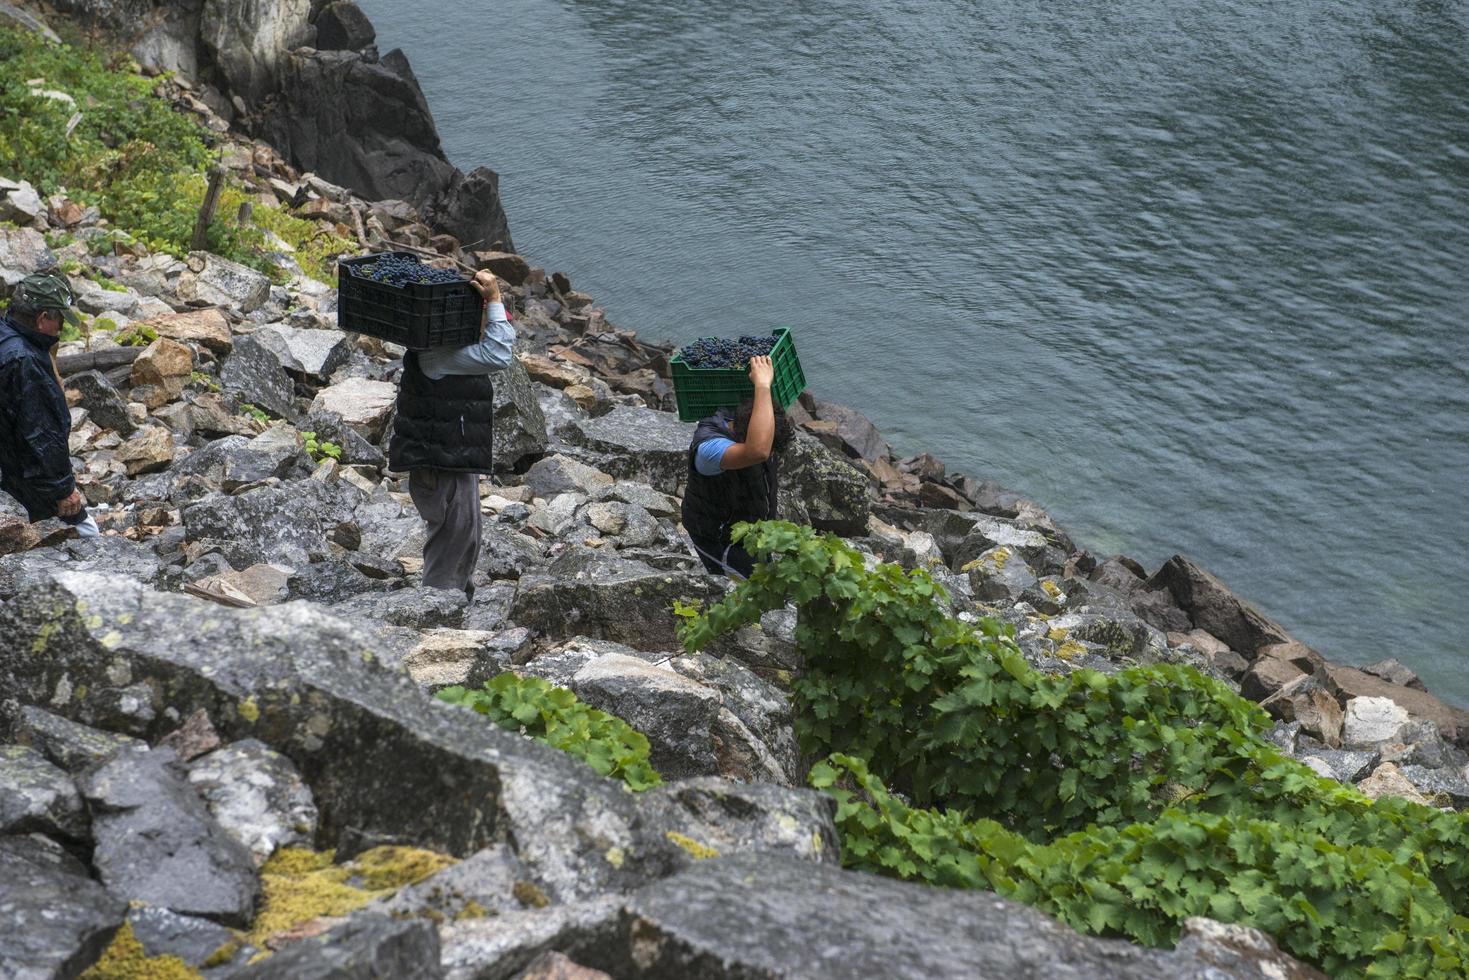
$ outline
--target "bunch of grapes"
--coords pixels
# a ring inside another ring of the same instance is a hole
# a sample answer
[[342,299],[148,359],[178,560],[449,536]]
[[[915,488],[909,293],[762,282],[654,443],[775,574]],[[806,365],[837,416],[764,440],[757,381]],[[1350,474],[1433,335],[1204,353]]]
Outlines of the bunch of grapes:
[[463,278],[453,270],[438,268],[424,264],[414,257],[401,255],[386,255],[373,262],[350,267],[355,276],[401,288],[410,284],[429,284],[463,282]]
[[777,338],[772,335],[760,336],[743,336],[733,340],[720,338],[702,338],[687,345],[679,353],[685,364],[697,369],[746,369],[751,358],[757,356],[768,356],[774,348]]

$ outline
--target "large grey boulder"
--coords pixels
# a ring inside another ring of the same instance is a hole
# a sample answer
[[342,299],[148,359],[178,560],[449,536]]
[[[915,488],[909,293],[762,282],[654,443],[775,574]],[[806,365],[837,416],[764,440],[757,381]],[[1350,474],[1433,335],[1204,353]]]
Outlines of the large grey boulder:
[[315,24],[317,35],[315,45],[319,50],[360,50],[375,42],[375,29],[359,6],[350,0],[336,0],[323,8],[318,14]]
[[854,466],[809,435],[798,431],[779,459],[780,488],[778,505],[780,516],[791,521],[846,536],[865,534],[873,493],[868,479]]
[[1024,558],[1006,545],[997,545],[985,551],[965,564],[974,598],[982,602],[1016,601],[1028,590],[1038,587],[1038,577]]
[[274,352],[281,366],[290,371],[324,380],[348,360],[352,351],[348,335],[338,330],[316,329],[301,329],[276,322],[255,330],[250,336]]
[[709,851],[725,854],[767,851],[808,862],[836,866],[840,864],[839,837],[834,824],[836,805],[832,796],[807,789],[792,789],[764,783],[740,783],[718,778],[699,777],[669,783],[644,793],[644,807],[654,815],[650,818],[683,851],[681,868],[707,857]]
[[613,925],[603,922],[561,940],[560,949],[577,962],[619,976],[716,980],[877,977],[900,980],[940,977],[993,977],[1116,978],[1128,980],[1212,980],[1221,976],[1241,978],[1318,978],[1322,975],[1279,952],[1265,935],[1254,930],[1203,929],[1196,919],[1179,950],[1163,951],[1080,935],[1036,910],[988,893],[937,889],[760,854],[706,861],[630,895]]
[[683,423],[672,413],[624,405],[615,408],[604,416],[577,421],[565,432],[568,440],[606,460],[603,469],[615,477],[643,482],[664,493],[679,495],[687,478],[688,451],[694,428],[692,424]]
[[79,406],[87,410],[88,417],[101,428],[113,430],[125,438],[133,434],[136,428],[128,414],[126,402],[112,384],[102,375],[95,371],[88,371],[66,377],[66,389],[77,391],[80,396]]
[[[410,843],[462,856],[508,838],[546,886],[572,894],[625,888],[646,879],[649,852],[635,837],[636,802],[623,788],[560,752],[503,730],[473,712],[433,701],[407,675],[380,665],[363,643],[361,624],[336,620],[303,602],[239,611],[192,598],[151,592],[125,579],[93,574],[58,573],[51,582],[40,582],[0,607],[0,649],[30,649],[39,642],[43,650],[0,675],[0,698],[57,705],[54,710],[87,724],[96,713],[91,699],[57,695],[80,685],[146,684],[162,703],[184,712],[204,708],[224,740],[255,737],[293,760],[311,789],[322,819],[317,843],[348,855],[378,843]],[[163,735],[169,723],[157,722],[149,736]]]
[[271,956],[231,974],[235,980],[437,980],[444,976],[440,961],[438,934],[431,922],[420,920],[399,921],[383,915],[358,915],[322,935],[296,942]]
[[257,867],[264,863],[276,849],[289,846],[313,848],[319,814],[309,790],[291,761],[256,739],[245,739],[203,755],[188,766],[187,778],[226,833],[248,849]]
[[46,205],[36,190],[27,180],[15,181],[0,177],[0,220],[20,225],[29,224],[46,211]]
[[549,442],[545,419],[525,368],[518,359],[512,358],[508,368],[494,376],[494,470],[505,474],[518,470],[526,460],[539,456],[545,452]]
[[594,467],[566,456],[558,454],[546,457],[533,463],[522,477],[522,483],[531,489],[536,496],[549,499],[562,493],[573,492],[588,496],[614,486],[616,482],[612,476]]
[[259,340],[247,335],[236,338],[232,352],[226,357],[220,375],[220,381],[224,391],[237,397],[243,402],[253,404],[277,416],[294,421],[299,416],[294,397],[294,385],[276,353]]
[[[192,252],[188,260],[188,269],[180,275],[176,288],[179,297],[184,300],[210,306],[233,308],[245,315],[263,306],[270,297],[270,280],[264,274],[241,264],[207,252]],[[258,0],[220,0],[209,7],[250,7],[261,6],[277,8],[310,0],[287,0],[263,4]]]
[[112,895],[89,877],[85,868],[63,849],[40,835],[0,838],[0,923],[0,976],[28,980],[68,980],[77,976],[98,959],[123,921],[127,906],[124,900]]
[[658,571],[643,563],[603,557],[581,569],[574,577],[543,573],[522,576],[510,615],[511,620],[551,639],[565,639],[581,635],[617,641],[642,650],[677,649],[673,601],[696,602],[715,598],[723,593],[716,582],[702,573]]
[[41,269],[54,267],[58,261],[46,244],[45,238],[40,232],[30,228],[9,229],[0,227],[0,281],[6,288],[6,293],[27,276]]
[[228,928],[210,920],[176,913],[164,908],[135,903],[128,911],[127,922],[146,955],[151,958],[168,955],[182,959],[186,965],[197,969],[207,963],[219,965],[216,958],[240,945],[235,933]]
[[263,486],[235,496],[212,494],[185,508],[181,517],[190,541],[212,543],[235,568],[245,568],[264,562],[299,567],[327,554],[329,534],[338,525],[350,520],[362,494],[348,484],[329,486],[319,481],[306,480],[279,487]]
[[295,465],[302,462],[305,457],[304,444],[298,432],[289,425],[275,425],[256,435],[237,451],[232,451],[225,457],[221,483],[224,489],[229,492],[249,484],[269,479],[286,477]]
[[50,763],[36,749],[15,745],[0,746],[0,836],[34,833],[80,841],[87,838],[86,813],[72,778],[65,772]]
[[169,748],[123,752],[82,776],[81,785],[92,815],[96,847],[92,860],[108,890],[119,896],[240,927],[247,926],[253,916],[259,885],[249,851],[225,832],[177,769],[177,756]]

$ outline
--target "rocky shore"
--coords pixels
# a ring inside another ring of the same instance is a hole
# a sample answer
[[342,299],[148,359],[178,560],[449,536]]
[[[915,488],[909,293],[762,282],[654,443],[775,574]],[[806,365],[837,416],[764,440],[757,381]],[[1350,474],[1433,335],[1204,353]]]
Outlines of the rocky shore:
[[[786,688],[800,668],[793,615],[774,613],[705,654],[680,651],[672,603],[717,600],[729,586],[704,574],[677,520],[691,429],[674,415],[666,349],[610,324],[593,298],[513,252],[492,172],[458,173],[443,158],[429,111],[401,53],[378,56],[370,24],[353,3],[65,0],[57,6],[81,23],[127,38],[144,69],[179,71],[159,91],[215,135],[228,180],[370,251],[403,246],[494,273],[505,283],[519,338],[512,369],[497,377],[496,480],[483,483],[484,549],[473,599],[419,585],[422,525],[385,455],[403,349],[336,329],[336,291],[281,250],[272,276],[202,250],[180,258],[146,247],[63,193],[43,199],[22,173],[0,173],[0,279],[8,289],[36,267],[67,267],[83,312],[111,324],[60,348],[79,484],[105,535],[86,541],[55,520],[31,526],[9,497],[0,497],[0,910],[0,977],[116,976],[489,978],[923,976],[1315,977],[1256,930],[1194,919],[1171,952],[1080,936],[1035,911],[988,894],[945,891],[842,871],[832,799],[807,788]],[[792,411],[801,430],[783,462],[782,517],[839,534],[872,559],[927,569],[948,590],[956,616],[1010,622],[1027,661],[1049,672],[1183,662],[1235,686],[1278,720],[1270,738],[1320,773],[1369,794],[1469,808],[1469,715],[1435,698],[1398,662],[1347,668],[1304,646],[1183,555],[1150,572],[1126,557],[1087,554],[1034,501],[922,455],[900,459],[860,411],[806,395]],[[665,785],[636,795],[566,755],[430,696],[447,685],[476,685],[507,670],[547,679],[644,733]]]

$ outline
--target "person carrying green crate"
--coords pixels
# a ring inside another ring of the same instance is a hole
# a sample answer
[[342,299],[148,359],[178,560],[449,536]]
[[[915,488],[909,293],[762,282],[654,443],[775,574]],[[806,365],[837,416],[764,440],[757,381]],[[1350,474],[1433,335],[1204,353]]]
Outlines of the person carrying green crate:
[[411,352],[405,355],[393,432],[389,448],[389,468],[409,474],[409,495],[428,526],[424,548],[423,585],[430,587],[465,591],[472,600],[474,589],[472,578],[480,556],[482,532],[478,476],[492,472],[494,388],[489,375],[510,366],[515,338],[514,326],[508,320],[497,280],[491,272],[480,270],[471,284],[485,302],[479,343]]
[[704,566],[710,573],[745,578],[753,571],[753,559],[742,546],[730,542],[733,524],[776,517],[778,497],[778,457],[790,440],[792,428],[789,418],[774,403],[770,389],[775,374],[770,356],[758,356],[750,359],[749,374],[755,393],[732,412],[722,409],[698,423],[689,450],[689,478],[682,505],[682,521]]

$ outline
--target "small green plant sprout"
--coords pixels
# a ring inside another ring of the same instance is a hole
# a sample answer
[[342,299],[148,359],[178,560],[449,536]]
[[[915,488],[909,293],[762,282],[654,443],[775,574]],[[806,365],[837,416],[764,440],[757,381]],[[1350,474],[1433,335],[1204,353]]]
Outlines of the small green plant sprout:
[[312,431],[307,431],[302,433],[305,445],[305,450],[314,462],[319,463],[324,459],[329,458],[340,461],[342,451],[340,446],[329,441],[319,441],[316,433]]
[[270,420],[270,416],[264,411],[251,403],[243,403],[240,407],[241,413],[250,417],[263,424],[268,424]]
[[220,385],[217,379],[208,373],[197,370],[193,370],[190,375],[190,384],[204,389],[211,392],[218,392],[220,389]]
[[115,338],[117,343],[122,346],[145,347],[158,339],[158,334],[153,327],[140,323],[134,323],[118,332]]
[[649,740],[622,720],[585,704],[571,691],[535,677],[522,677],[508,671],[495,677],[478,690],[453,685],[438,692],[436,696],[447,703],[466,707],[486,716],[502,727],[519,732],[583,760],[601,775],[620,779],[630,790],[639,791],[661,785],[661,778],[648,761]]

